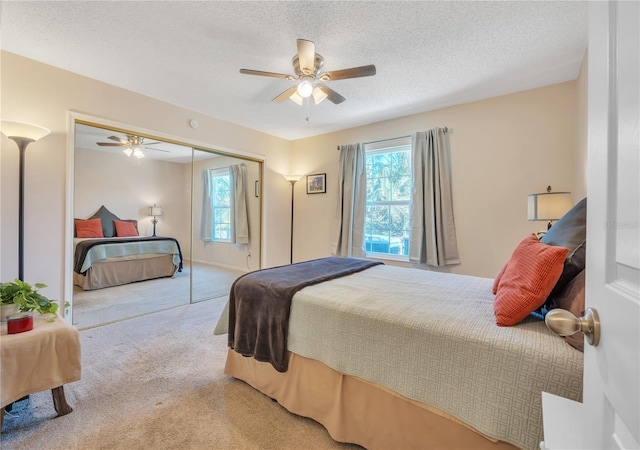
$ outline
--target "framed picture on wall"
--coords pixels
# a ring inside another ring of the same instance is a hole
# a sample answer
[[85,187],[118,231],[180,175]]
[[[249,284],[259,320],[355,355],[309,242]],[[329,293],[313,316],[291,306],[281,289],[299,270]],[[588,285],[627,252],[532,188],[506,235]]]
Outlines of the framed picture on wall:
[[326,193],[326,172],[321,174],[307,175],[306,179],[307,183],[307,194],[311,194]]

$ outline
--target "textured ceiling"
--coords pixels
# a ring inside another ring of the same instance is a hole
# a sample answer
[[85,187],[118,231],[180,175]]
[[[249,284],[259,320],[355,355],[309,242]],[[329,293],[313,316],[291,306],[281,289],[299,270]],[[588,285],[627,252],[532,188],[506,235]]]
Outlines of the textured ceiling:
[[[500,2],[423,1],[357,2],[339,1],[290,2],[148,1],[104,1],[60,2],[2,1],[0,13],[1,44],[4,50],[224,120],[291,140],[448,106],[575,79],[587,45],[587,2],[526,1]],[[329,86],[348,99],[341,104],[298,105],[288,100],[279,104],[270,100],[293,84],[287,80],[239,74],[241,68],[293,74],[292,63],[298,37],[316,42],[316,52],[324,56],[326,72],[374,63],[378,73],[372,77],[329,82]]]

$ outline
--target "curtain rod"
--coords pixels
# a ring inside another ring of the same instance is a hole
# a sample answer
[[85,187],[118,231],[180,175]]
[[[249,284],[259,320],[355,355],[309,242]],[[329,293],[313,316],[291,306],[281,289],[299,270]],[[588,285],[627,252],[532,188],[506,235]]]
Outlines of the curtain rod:
[[[220,169],[229,168],[234,164],[231,164],[227,166],[222,166],[210,168],[207,169],[209,170],[213,170]],[[243,163],[238,164],[243,167],[246,167],[246,165],[247,164]]]
[[[396,140],[401,139],[409,138],[413,137],[410,135],[406,135],[408,136],[402,136],[393,138],[377,140],[375,141],[365,142],[365,146],[367,144],[373,144],[383,142]],[[442,128],[444,132],[444,133],[448,133],[448,127],[444,127]],[[340,150],[340,146],[338,144],[337,148],[338,152]]]

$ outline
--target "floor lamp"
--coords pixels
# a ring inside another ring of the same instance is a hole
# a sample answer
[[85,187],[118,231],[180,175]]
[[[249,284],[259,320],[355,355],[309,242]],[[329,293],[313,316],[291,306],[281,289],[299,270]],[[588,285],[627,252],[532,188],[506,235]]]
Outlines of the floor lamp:
[[293,262],[293,248],[294,226],[294,189],[295,183],[301,179],[303,175],[290,175],[283,175],[286,180],[290,182],[291,186],[291,225],[290,248],[290,264],[294,263]]
[[18,279],[24,282],[24,184],[25,152],[29,143],[34,142],[50,134],[50,130],[40,126],[27,123],[1,120],[0,123],[0,132],[8,138],[16,142],[19,149],[19,189],[18,234]]

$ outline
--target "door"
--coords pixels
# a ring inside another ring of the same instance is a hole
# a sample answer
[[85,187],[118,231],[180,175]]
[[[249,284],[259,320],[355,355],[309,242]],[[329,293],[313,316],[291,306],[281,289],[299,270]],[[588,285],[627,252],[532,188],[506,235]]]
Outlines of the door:
[[640,2],[591,2],[589,6],[588,131],[588,191],[586,305],[597,310],[601,323],[600,344],[596,347],[585,343],[583,404],[543,394],[545,448],[640,449],[640,233],[639,222],[640,196],[640,113]]

